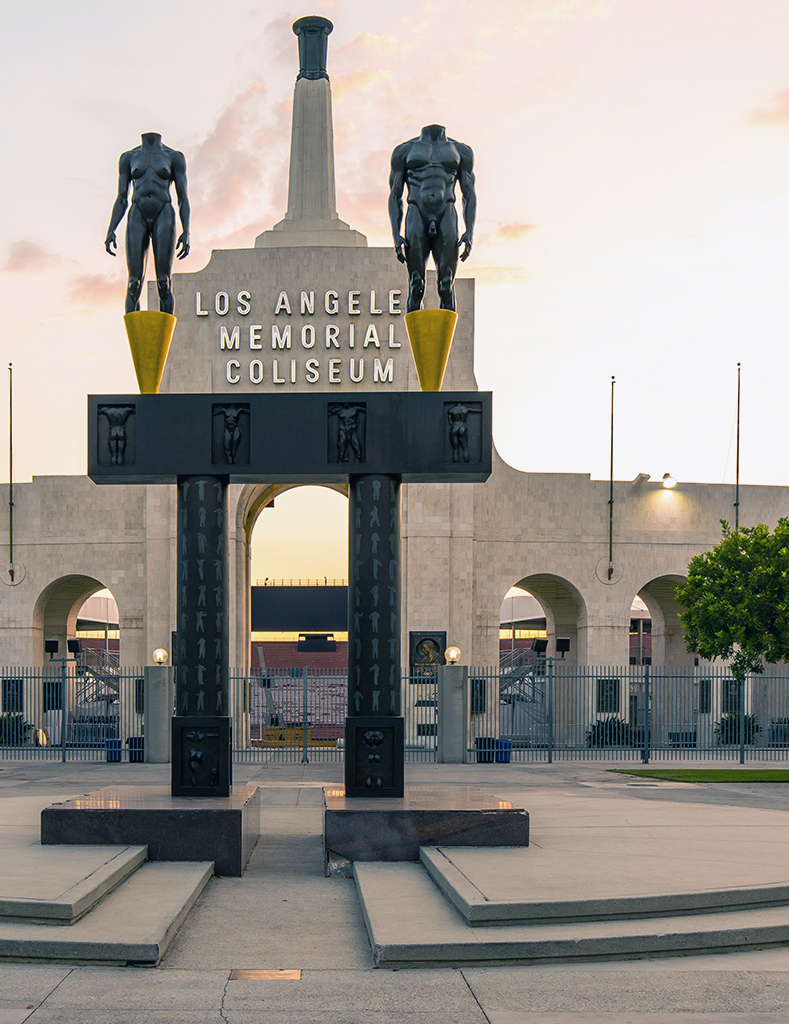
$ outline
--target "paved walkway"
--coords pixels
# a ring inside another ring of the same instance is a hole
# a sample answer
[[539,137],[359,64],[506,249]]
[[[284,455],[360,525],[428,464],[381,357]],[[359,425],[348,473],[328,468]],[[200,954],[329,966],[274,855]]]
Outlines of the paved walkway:
[[[235,1024],[609,1024],[784,1024],[789,1018],[789,948],[711,956],[553,966],[375,971],[353,881],[322,876],[321,785],[342,781],[340,764],[306,765],[236,765],[236,782],[254,781],[265,787],[263,832],[244,877],[212,879],[158,969],[75,967],[0,963],[0,1024],[73,1024],[187,1024],[224,1021]],[[732,825],[742,821],[741,807],[789,813],[789,787],[778,785],[697,786],[647,785],[606,773],[606,763],[572,763],[461,766],[407,765],[407,783],[472,783],[529,807],[561,806],[582,814],[585,798],[615,802],[618,816],[631,800],[634,813],[646,799],[673,806],[678,822],[692,820],[694,803],[714,806]],[[0,762],[0,836],[12,837],[33,804],[41,805],[114,783],[167,782],[168,766]],[[299,971],[301,976],[230,980],[231,970]]]

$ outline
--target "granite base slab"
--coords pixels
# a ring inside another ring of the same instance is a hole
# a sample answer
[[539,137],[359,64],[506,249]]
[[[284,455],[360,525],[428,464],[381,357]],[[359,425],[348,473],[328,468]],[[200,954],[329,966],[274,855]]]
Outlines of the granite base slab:
[[419,861],[419,846],[466,846],[523,847],[529,845],[529,815],[525,809],[472,786],[406,786],[403,798],[386,799],[355,797],[346,797],[343,787],[324,787],[324,846],[327,858],[332,854],[354,861]]
[[241,876],[260,833],[260,802],[258,786],[249,784],[233,787],[229,797],[200,798],[172,797],[168,786],[110,786],[43,809],[41,815],[41,845],[81,844],[146,845],[150,861],[213,861],[216,875]]

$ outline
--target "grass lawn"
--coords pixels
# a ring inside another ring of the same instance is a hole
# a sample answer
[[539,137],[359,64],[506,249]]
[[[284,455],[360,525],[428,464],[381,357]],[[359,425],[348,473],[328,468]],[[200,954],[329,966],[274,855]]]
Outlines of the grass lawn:
[[707,769],[656,769],[644,768],[642,769],[608,769],[614,773],[659,780],[692,783],[789,783],[789,769]]

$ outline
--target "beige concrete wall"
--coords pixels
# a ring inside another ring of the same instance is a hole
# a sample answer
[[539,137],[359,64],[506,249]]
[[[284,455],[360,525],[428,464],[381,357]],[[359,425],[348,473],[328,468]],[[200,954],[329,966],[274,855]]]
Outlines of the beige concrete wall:
[[[27,572],[19,586],[5,587],[0,595],[0,664],[42,664],[44,633],[50,633],[60,639],[62,654],[67,633],[73,636],[78,608],[90,594],[104,587],[110,588],[118,604],[124,665],[144,664],[146,619],[149,615],[146,580],[146,531],[145,488],[96,486],[86,477],[35,477],[32,482],[15,486],[15,559],[21,560]],[[7,509],[2,517],[7,530]],[[167,586],[163,577],[158,585]]]
[[[410,485],[404,489],[403,651],[410,630],[446,629],[449,641],[460,647],[468,664],[494,664],[498,657],[499,608],[507,589],[520,581],[544,602],[550,636],[571,636],[570,663],[626,664],[632,598],[640,592],[653,618],[653,662],[685,665],[692,660],[685,650],[671,590],[692,555],[708,549],[720,539],[719,519],[727,514],[733,488],[706,484],[682,484],[669,493],[658,484],[615,484],[614,579],[609,584],[604,571],[608,557],[608,484],[582,475],[520,473],[496,458],[492,478],[484,485]],[[40,663],[44,633],[65,638],[82,599],[106,585],[118,601],[124,665],[145,664],[155,646],[168,648],[175,623],[175,493],[173,487],[98,487],[84,477],[43,477],[15,488],[16,555],[27,567],[23,583],[0,591],[0,664]],[[248,663],[249,597],[249,511],[261,487],[231,487],[230,543],[231,665],[242,667]],[[774,524],[789,502],[789,488],[742,487],[743,521]]]

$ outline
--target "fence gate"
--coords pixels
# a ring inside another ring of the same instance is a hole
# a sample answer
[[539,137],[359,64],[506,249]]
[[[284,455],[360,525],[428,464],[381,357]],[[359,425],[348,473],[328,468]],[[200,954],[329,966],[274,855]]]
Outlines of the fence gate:
[[[241,671],[231,672],[231,706],[242,711],[242,721],[235,720],[233,730],[233,755],[237,761],[262,763],[291,762],[342,761],[344,756],[344,728],[347,709],[347,676],[344,669],[277,668],[254,674],[246,674]],[[403,677],[403,712],[405,719],[405,761],[434,761],[436,756],[437,730],[437,682],[432,670],[425,674]]]
[[342,761],[347,695],[347,674],[343,669],[272,668],[261,673],[251,674],[230,670],[231,708],[242,709],[242,721],[233,721],[233,756],[240,762],[291,762]]

